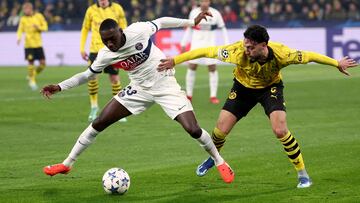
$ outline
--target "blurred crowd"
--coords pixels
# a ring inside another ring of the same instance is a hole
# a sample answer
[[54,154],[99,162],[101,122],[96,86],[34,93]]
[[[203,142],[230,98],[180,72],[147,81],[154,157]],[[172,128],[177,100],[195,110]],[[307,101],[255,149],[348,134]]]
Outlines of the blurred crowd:
[[[247,24],[260,21],[269,23],[273,22],[304,21],[306,22],[311,21],[360,21],[360,0],[212,0],[212,6],[218,9],[223,15],[225,22]],[[86,11],[87,7],[95,2],[94,0],[0,0],[0,31],[3,26],[12,27],[16,27],[22,14],[21,8],[22,3],[29,1],[33,3],[35,9],[39,12],[43,13],[52,30],[64,29],[64,27],[74,25],[80,26]],[[152,19],[162,16],[172,16],[176,17],[187,18],[191,9],[197,6],[197,0],[117,0],[122,5],[126,13],[129,22],[133,22]]]

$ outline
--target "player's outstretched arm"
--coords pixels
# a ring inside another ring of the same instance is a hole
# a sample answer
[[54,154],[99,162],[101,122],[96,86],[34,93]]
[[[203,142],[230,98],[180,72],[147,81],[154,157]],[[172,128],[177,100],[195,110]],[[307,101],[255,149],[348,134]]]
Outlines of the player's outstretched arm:
[[173,68],[176,65],[183,63],[183,62],[199,58],[207,57],[205,58],[217,58],[217,49],[218,51],[219,47],[207,47],[205,48],[201,48],[186,52],[172,58],[160,59],[161,63],[159,65],[157,69],[159,72],[164,71],[164,70]]
[[87,82],[89,79],[94,77],[95,75],[95,73],[90,70],[90,68],[85,71],[77,74],[68,79],[63,81],[58,84],[48,85],[42,88],[41,93],[43,96],[49,99],[50,99],[52,95],[57,93],[61,91],[67,90],[81,85]]
[[184,27],[198,25],[203,19],[207,21],[207,16],[211,16],[213,15],[209,12],[201,12],[196,18],[192,20],[190,19],[184,19],[169,17],[163,17],[153,20],[152,22],[157,25],[159,31],[161,29],[171,28]]

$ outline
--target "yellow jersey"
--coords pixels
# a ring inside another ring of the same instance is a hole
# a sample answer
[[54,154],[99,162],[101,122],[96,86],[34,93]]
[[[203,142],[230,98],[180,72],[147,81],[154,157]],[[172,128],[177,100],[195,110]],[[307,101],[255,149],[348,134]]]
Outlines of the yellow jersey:
[[283,68],[291,64],[304,64],[312,62],[329,65],[337,67],[338,65],[338,61],[329,57],[314,52],[306,51],[301,51],[290,48],[280,43],[273,42],[269,42],[268,45],[269,54],[267,60],[263,65],[258,62],[252,62],[249,57],[245,54],[245,50],[243,41],[239,41],[235,43],[228,45],[203,48],[190,51],[174,57],[175,64],[179,64],[185,61],[203,57],[212,58],[216,58],[224,62],[235,64],[236,66],[233,71],[234,76],[238,82],[239,82],[247,88],[258,89],[264,88],[280,81],[282,78],[280,71]]
[[92,32],[91,36],[90,53],[97,53],[104,45],[102,41],[100,36],[99,29],[100,25],[105,19],[110,18],[116,21],[122,29],[127,28],[127,23],[124,11],[122,7],[118,3],[111,2],[109,6],[105,8],[100,7],[97,3],[89,7],[86,12],[82,27],[81,34],[80,51],[83,52],[85,51],[85,45],[89,30]]
[[49,30],[48,29],[48,25],[43,15],[39,13],[34,13],[33,15],[29,16],[22,16],[20,20],[17,32],[17,38],[19,41],[22,37],[22,34],[25,33],[25,48],[37,48],[42,47],[42,45],[41,32]]

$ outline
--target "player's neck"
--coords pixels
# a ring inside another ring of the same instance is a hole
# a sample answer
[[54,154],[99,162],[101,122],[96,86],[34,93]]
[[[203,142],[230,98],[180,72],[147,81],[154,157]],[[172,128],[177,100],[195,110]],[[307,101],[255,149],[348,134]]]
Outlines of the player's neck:
[[202,12],[204,12],[209,11],[209,7],[205,8],[200,7]]
[[120,48],[124,46],[126,42],[126,36],[123,32],[122,35],[121,41],[120,44],[121,42]]

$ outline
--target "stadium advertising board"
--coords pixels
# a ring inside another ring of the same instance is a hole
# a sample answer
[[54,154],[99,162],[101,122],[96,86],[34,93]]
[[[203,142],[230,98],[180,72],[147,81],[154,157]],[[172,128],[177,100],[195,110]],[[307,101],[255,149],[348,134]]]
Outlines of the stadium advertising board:
[[[307,28],[301,29],[297,28],[289,29],[278,28],[280,29],[269,29],[269,32],[271,40],[283,43],[293,48],[304,50],[309,50],[328,55],[337,59],[347,55],[354,58],[359,61],[360,59],[360,28],[331,29],[319,28]],[[87,64],[81,57],[79,52],[80,32],[48,32],[43,34],[43,43],[48,65],[82,65],[86,66]],[[0,43],[2,47],[0,50],[0,66],[19,66],[26,65],[24,58],[24,51],[22,46],[16,46],[16,34],[12,32],[4,32],[0,34]],[[170,56],[179,54],[181,49],[180,42],[184,34],[184,30],[162,30],[156,34],[153,39],[157,46],[164,51],[166,55]],[[242,38],[243,29],[232,29],[228,31],[230,42],[236,42]],[[224,43],[219,30],[217,44],[221,45]],[[188,43],[187,48],[191,47]]]

